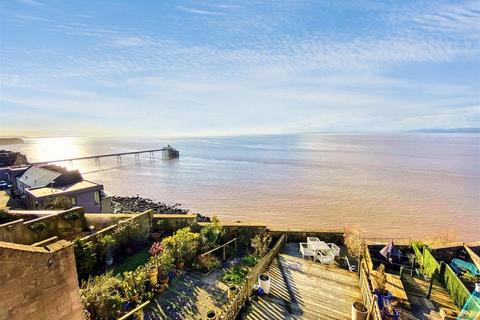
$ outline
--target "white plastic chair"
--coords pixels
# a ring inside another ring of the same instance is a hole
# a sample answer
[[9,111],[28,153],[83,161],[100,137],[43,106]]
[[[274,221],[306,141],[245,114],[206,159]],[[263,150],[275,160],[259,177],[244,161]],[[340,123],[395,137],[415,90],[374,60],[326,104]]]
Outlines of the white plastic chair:
[[299,246],[299,250],[302,255],[303,258],[308,257],[312,257],[312,259],[315,255],[314,251],[308,246],[308,243],[300,243]]
[[331,252],[319,251],[318,251],[316,256],[315,259],[321,263],[324,264],[330,264],[334,263],[335,256]]
[[340,254],[340,249],[336,244],[332,243],[327,243],[327,244],[331,249],[332,254],[336,257],[338,257]]

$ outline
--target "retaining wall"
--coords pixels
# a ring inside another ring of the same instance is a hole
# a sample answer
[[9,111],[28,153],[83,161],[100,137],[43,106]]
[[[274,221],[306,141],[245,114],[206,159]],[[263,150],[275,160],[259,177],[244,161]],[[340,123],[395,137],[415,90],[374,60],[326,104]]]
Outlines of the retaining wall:
[[[38,214],[38,218],[26,221],[22,219],[0,225],[0,241],[29,245],[56,236],[60,238],[69,238],[77,234],[81,234],[86,227],[86,221],[84,217],[84,209],[81,207],[76,207],[71,209],[56,213]],[[73,212],[78,213],[80,219],[70,222],[65,220],[64,216]],[[41,223],[45,228],[40,231],[32,231],[31,226],[37,223]],[[21,217],[21,214],[15,213],[20,217]],[[28,216],[30,216],[34,213],[29,213]]]
[[44,247],[36,247],[5,242],[0,242],[0,319],[14,320],[19,319],[25,320],[32,319],[38,320],[83,319],[83,308],[80,297],[74,257],[73,248],[69,242],[62,240]]

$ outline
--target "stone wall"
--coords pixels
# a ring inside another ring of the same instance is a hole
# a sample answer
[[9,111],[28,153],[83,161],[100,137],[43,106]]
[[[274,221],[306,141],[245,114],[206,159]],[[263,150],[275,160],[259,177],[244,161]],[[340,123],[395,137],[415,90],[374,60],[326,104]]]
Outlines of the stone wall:
[[173,232],[181,228],[194,225],[196,221],[196,214],[153,214],[153,223],[152,227],[154,232],[160,231]]
[[[29,245],[55,236],[66,239],[78,234],[81,234],[86,227],[86,222],[84,216],[84,209],[80,207],[76,207],[71,209],[51,214],[42,215],[38,218],[27,221],[20,220],[0,225],[0,241],[10,242]],[[78,213],[79,219],[75,221],[69,222],[64,219],[64,216],[73,212]],[[42,223],[45,227],[45,229],[38,231],[33,231],[30,227],[37,223]]]
[[18,319],[27,320],[52,320],[83,319],[83,309],[79,292],[73,248],[69,242],[62,240],[45,247],[36,247],[5,242],[0,242],[0,320],[14,320]]

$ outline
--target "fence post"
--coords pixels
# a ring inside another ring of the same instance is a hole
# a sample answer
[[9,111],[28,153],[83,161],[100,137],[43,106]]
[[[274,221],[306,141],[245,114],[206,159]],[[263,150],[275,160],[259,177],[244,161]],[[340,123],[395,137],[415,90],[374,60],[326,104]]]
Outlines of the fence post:
[[415,255],[413,258],[413,260],[411,266],[410,277],[413,277],[413,273],[415,265],[416,257]]

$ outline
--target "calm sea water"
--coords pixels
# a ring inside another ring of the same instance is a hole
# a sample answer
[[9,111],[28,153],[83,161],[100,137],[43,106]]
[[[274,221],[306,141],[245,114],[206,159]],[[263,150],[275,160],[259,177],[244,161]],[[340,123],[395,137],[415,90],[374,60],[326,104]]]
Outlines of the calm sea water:
[[149,160],[148,154],[142,156],[140,163],[136,163],[133,156],[124,157],[121,166],[114,159],[102,159],[99,167],[92,161],[75,161],[72,166],[80,169],[86,179],[102,183],[107,193],[122,195],[139,195],[170,203],[178,202],[195,212],[219,216],[222,220],[263,222],[274,227],[339,229],[346,225],[357,225],[373,236],[404,237],[429,237],[452,232],[461,240],[475,240],[480,238],[480,134],[428,134],[315,134],[178,139],[127,139],[55,138],[27,139],[25,144],[8,146],[12,150],[24,152],[32,162],[88,155],[156,148],[169,143],[180,150],[182,156],[176,160]]

